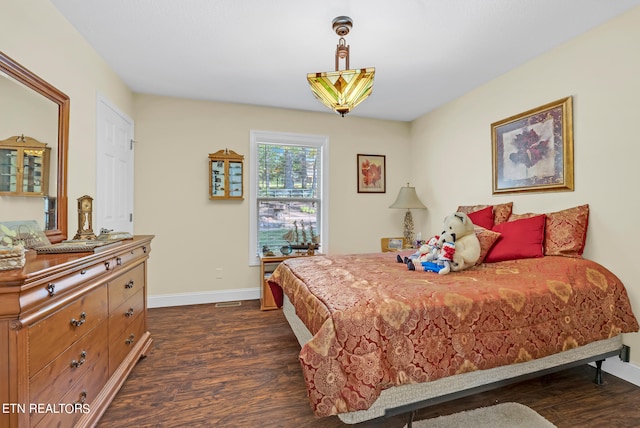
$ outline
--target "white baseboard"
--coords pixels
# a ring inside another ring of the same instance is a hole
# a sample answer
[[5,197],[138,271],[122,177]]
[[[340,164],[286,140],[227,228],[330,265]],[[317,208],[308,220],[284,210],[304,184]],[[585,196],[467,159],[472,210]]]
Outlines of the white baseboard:
[[[148,308],[152,308],[176,306],[213,303],[246,300],[256,300],[260,299],[260,288],[247,288],[241,289],[214,291],[186,293],[180,293],[160,295],[149,295],[147,304]],[[636,385],[640,387],[640,367],[634,364],[622,362],[617,355],[606,359],[602,365],[603,371]]]
[[248,288],[241,289],[214,291],[186,293],[181,293],[157,295],[149,295],[147,299],[147,304],[148,308],[152,308],[176,306],[213,303],[246,300],[256,300],[260,299],[260,288]]
[[[614,356],[606,359],[603,363],[602,367],[603,371],[640,387],[640,367],[632,363],[622,362],[618,356]],[[592,362],[591,365],[596,366]]]

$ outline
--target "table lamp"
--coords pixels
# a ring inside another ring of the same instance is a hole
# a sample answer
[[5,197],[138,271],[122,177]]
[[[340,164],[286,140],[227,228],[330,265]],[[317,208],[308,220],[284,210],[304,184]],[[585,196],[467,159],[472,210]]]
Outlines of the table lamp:
[[405,244],[412,244],[414,240],[413,225],[413,219],[410,209],[426,209],[426,207],[420,200],[417,195],[414,187],[410,187],[408,182],[406,187],[401,187],[400,191],[395,202],[389,208],[406,209],[404,220],[404,234]]

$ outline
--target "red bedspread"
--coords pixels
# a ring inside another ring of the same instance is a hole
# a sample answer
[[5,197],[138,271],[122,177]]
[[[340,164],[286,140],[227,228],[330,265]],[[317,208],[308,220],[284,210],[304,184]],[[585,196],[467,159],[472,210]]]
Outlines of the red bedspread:
[[385,388],[408,383],[424,382],[464,372],[527,361],[638,329],[625,289],[618,278],[599,264],[583,259],[550,256],[488,264],[446,275],[407,270],[406,265],[395,262],[395,254],[382,253],[344,256],[321,256],[291,259],[281,264],[272,275],[271,281],[281,287],[314,337],[301,348],[300,359],[312,407],[318,416],[367,409]]

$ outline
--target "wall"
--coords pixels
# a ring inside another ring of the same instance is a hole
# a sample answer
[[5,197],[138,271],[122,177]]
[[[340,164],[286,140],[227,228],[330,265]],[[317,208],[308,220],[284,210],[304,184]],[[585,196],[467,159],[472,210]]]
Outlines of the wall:
[[68,166],[68,193],[69,233],[72,237],[77,229],[77,198],[86,194],[95,195],[96,183],[96,116],[97,94],[101,93],[128,115],[132,115],[133,94],[127,87],[48,0],[3,0],[0,4],[0,50],[19,63],[70,97],[70,120]]
[[[587,33],[463,96],[412,123],[412,150],[426,154],[412,161],[413,179],[430,211],[416,220],[416,226],[432,231],[438,230],[443,217],[461,204],[514,202],[514,212],[550,212],[586,203],[590,204],[590,219],[585,256],[599,262],[617,274],[627,287],[635,314],[640,317],[640,269],[635,242],[637,220],[635,216],[640,210],[640,201],[635,194],[635,188],[640,182],[640,169],[637,164],[640,153],[637,125],[640,114],[640,58],[636,44],[640,37],[640,6],[631,11]],[[563,192],[492,196],[491,143],[490,124],[502,119],[561,98],[573,95],[574,114],[575,192]],[[632,361],[640,363],[640,334],[627,334],[623,340],[632,348]],[[448,174],[445,187],[442,178],[442,165],[448,165],[455,174]]]
[[[134,116],[136,121],[135,186],[136,233],[155,234],[149,290],[153,304],[174,304],[191,301],[183,293],[195,293],[200,301],[224,300],[259,296],[259,268],[248,266],[249,201],[212,201],[208,199],[208,154],[227,148],[245,156],[245,187],[247,197],[249,136],[251,130],[325,135],[329,137],[329,243],[321,251],[332,253],[379,252],[381,236],[396,236],[402,232],[403,212],[387,208],[393,203],[399,189],[408,180],[409,150],[409,123],[374,120],[348,116],[343,118],[331,113],[317,113],[136,94]],[[384,194],[358,194],[356,188],[356,157],[358,153],[386,155],[388,191]]]

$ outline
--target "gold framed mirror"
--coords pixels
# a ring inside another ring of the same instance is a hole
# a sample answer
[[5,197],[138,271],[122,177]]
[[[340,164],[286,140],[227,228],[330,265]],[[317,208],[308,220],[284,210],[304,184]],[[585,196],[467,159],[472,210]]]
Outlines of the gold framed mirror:
[[[59,242],[67,238],[67,161],[69,126],[69,120],[70,100],[68,96],[39,77],[0,51],[0,71],[29,89],[34,91],[57,105],[58,116],[57,121],[57,142],[56,175],[57,181],[55,197],[56,196],[55,227],[44,231],[52,243]],[[43,215],[45,205],[43,200]]]

